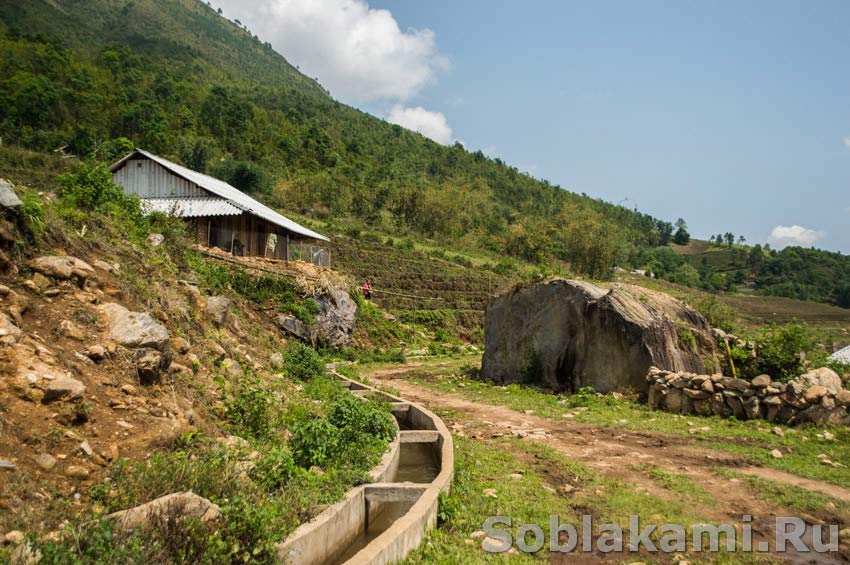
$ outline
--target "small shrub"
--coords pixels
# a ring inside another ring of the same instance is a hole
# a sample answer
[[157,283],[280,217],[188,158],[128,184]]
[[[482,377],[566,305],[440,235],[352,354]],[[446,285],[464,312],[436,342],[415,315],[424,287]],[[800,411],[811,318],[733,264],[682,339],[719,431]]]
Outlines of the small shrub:
[[294,462],[305,469],[315,465],[324,468],[338,457],[341,444],[341,435],[340,430],[325,418],[314,418],[298,425],[293,428],[289,444],[291,448]]
[[227,402],[228,418],[241,434],[257,438],[267,438],[273,435],[276,429],[279,418],[276,418],[270,402],[270,392],[264,389],[258,379],[254,377],[247,377],[241,381],[238,393]]
[[812,352],[815,348],[815,341],[804,325],[796,321],[782,326],[772,325],[765,331],[757,341],[757,367],[760,372],[768,374],[779,381],[789,381],[806,371],[806,355]]
[[396,431],[394,421],[387,406],[375,400],[363,401],[347,393],[341,397],[332,407],[328,415],[328,420],[343,431],[343,436],[352,439],[362,434],[369,435],[385,441],[390,441],[395,437]]
[[325,374],[325,366],[323,361],[315,349],[305,344],[298,342],[293,342],[286,350],[283,354],[283,373],[290,378],[299,380],[306,381]]

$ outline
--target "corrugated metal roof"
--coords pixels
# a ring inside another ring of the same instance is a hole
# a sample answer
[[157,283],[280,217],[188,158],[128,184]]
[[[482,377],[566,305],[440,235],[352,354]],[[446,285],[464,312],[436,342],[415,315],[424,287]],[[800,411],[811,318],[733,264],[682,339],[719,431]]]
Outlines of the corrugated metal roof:
[[11,184],[4,181],[0,180],[0,205],[9,208],[19,207],[23,204],[22,202],[15,192]]
[[237,215],[242,214],[243,210],[232,204],[227,200],[220,198],[151,198],[140,201],[144,213],[159,212],[180,217],[196,217]]
[[837,361],[847,364],[850,364],[850,345],[832,354],[829,358],[830,360]]
[[310,238],[329,241],[328,238],[309,229],[285,217],[252,198],[234,187],[223,181],[178,165],[165,159],[140,149],[136,149],[133,153],[125,157],[110,167],[113,172],[121,167],[135,154],[140,154],[152,160],[179,176],[184,178],[219,197],[226,199],[233,205],[290,231]]

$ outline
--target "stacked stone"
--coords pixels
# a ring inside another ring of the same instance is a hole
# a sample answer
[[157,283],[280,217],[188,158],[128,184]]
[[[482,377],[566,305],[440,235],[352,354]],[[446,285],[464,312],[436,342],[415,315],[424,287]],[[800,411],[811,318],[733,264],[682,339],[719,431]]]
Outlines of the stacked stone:
[[816,425],[845,425],[850,423],[850,391],[843,389],[840,376],[828,368],[817,369],[787,383],[776,382],[768,375],[760,375],[750,381],[718,375],[702,375],[685,372],[673,372],[651,367],[648,373],[649,393],[648,402],[651,408],[679,414],[715,415],[726,417],[731,415],[740,420],[760,419],[787,424],[812,423]]

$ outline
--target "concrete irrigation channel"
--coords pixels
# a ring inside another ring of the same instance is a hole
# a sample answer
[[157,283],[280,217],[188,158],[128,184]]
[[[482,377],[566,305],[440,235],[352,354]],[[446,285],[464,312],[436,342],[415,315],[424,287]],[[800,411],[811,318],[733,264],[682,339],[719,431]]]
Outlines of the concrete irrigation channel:
[[285,563],[296,565],[338,564],[361,565],[378,565],[400,561],[419,546],[427,532],[436,526],[439,494],[449,491],[453,477],[453,443],[450,433],[440,418],[425,408],[333,372],[354,395],[383,398],[390,401],[399,432],[381,461],[370,473],[372,483],[356,487],[347,492],[343,500],[329,507],[309,522],[302,525],[279,546],[277,557]]

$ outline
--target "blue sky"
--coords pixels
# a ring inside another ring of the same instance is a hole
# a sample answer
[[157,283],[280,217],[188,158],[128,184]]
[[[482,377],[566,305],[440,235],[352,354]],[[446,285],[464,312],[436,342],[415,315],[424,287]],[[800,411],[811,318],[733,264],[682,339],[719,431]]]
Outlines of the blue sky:
[[343,0],[219,0],[226,16],[239,18],[311,76],[317,77],[338,99],[447,143],[457,140],[568,189],[630,206],[672,221],[681,215],[698,238],[728,231],[744,235],[750,243],[803,244],[850,253],[850,21],[850,2],[546,2]]

